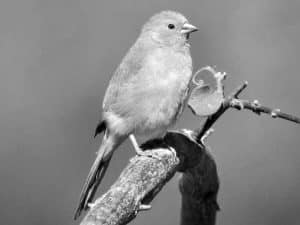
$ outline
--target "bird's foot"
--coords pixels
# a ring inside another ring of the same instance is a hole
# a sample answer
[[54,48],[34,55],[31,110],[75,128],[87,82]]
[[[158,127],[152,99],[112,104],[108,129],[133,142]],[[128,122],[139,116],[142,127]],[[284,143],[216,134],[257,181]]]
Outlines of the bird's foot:
[[136,153],[139,156],[144,156],[154,158],[160,160],[161,158],[154,154],[152,153],[154,152],[148,151],[144,151],[138,144],[133,134],[132,133],[129,137],[132,143]]
[[149,157],[160,160],[162,159],[150,150],[148,150],[144,151],[144,150],[140,148],[136,148],[135,150],[137,155],[140,156],[144,156]]
[[96,204],[94,203],[88,203],[88,205],[87,205],[89,209],[93,208]]
[[176,157],[177,155],[177,153],[175,149],[169,146],[168,148]]

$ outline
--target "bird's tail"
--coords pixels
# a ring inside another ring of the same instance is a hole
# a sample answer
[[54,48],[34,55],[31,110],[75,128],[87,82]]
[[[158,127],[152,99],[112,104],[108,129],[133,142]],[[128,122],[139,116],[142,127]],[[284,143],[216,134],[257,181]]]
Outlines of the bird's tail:
[[83,210],[87,210],[88,208],[88,204],[92,201],[98,187],[100,183],[103,178],[112,156],[112,154],[116,148],[117,148],[121,141],[122,140],[118,140],[112,135],[106,134],[103,138],[102,144],[101,145],[98,151],[96,159],[93,164],[91,168],[82,190],[80,197],[78,208],[76,210],[74,218],[76,220],[80,215]]

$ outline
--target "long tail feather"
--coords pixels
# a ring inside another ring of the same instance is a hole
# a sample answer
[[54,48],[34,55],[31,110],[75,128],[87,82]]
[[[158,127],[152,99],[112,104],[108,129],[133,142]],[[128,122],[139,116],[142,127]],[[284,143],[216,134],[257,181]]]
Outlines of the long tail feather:
[[112,154],[107,160],[103,162],[103,165],[101,169],[97,175],[97,179],[96,180],[92,187],[90,189],[86,199],[86,208],[83,210],[87,210],[88,208],[88,203],[92,202],[96,193],[97,190],[104,176],[109,164],[112,157]]
[[81,193],[78,207],[76,210],[74,218],[76,220],[80,215],[83,210],[87,210],[88,208],[88,204],[92,201],[98,187],[100,183],[103,178],[110,161],[112,154],[114,150],[117,146],[117,144],[111,136],[110,136],[102,138],[104,139],[99,149],[96,159],[93,164],[91,168]]

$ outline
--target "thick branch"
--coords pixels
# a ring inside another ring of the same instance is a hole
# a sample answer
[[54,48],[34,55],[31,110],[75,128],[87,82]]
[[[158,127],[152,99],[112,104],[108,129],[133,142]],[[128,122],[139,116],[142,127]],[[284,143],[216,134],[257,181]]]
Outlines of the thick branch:
[[[216,165],[214,160],[207,150],[203,147],[201,157],[196,160],[196,165],[186,169],[179,183],[180,191],[182,196],[181,220],[180,225],[214,225],[216,221],[216,214],[219,209],[217,201],[217,197],[219,186],[219,182]],[[193,136],[197,134],[192,134]]]
[[[196,135],[185,134],[178,132],[168,132],[164,139],[164,143],[176,150],[176,154],[169,149],[162,147],[163,145],[152,142],[143,145],[152,148],[151,151],[156,157],[135,156],[131,160],[118,179],[104,195],[97,199],[81,223],[83,225],[103,225],[110,224],[121,225],[126,224],[136,216],[139,211],[150,209],[144,204],[149,204],[169,179],[172,178],[176,171],[182,171],[184,172],[180,185],[180,189],[182,193],[182,225],[202,224],[213,225],[215,220],[217,208],[216,199],[218,188],[218,180],[215,162],[206,150],[191,138]],[[193,183],[193,189],[189,186]]]

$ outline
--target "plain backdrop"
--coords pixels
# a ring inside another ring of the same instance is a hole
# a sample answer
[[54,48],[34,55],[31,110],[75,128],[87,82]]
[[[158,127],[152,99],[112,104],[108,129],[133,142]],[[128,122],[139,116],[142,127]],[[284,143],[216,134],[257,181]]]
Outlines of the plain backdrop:
[[[109,1],[93,0],[1,0],[0,5],[0,207],[1,224],[10,225],[22,224],[26,225],[79,224],[72,219],[83,183],[94,159],[101,138],[93,139],[94,130],[99,119],[103,95],[111,75],[128,49],[134,42],[144,22],[155,13],[165,9],[176,10],[183,13],[200,30],[191,37],[192,53],[195,68],[215,64],[218,69],[229,74],[226,84],[226,94],[246,79],[250,85],[241,97],[249,99],[259,99],[261,103],[300,116],[299,86],[300,82],[299,64],[300,52],[300,2],[296,0],[256,0],[248,1],[196,0],[192,1],[144,0]],[[263,115],[259,117],[251,112],[230,110],[215,124],[215,132],[208,141],[218,166],[221,185],[218,199],[221,208],[217,220],[218,224],[227,225],[299,225],[300,196],[299,192],[300,180],[300,125]],[[156,224],[168,225],[179,224],[180,200],[177,175],[165,187],[153,202],[153,209],[139,214],[131,224],[151,225]],[[127,140],[114,156],[99,193],[103,193],[115,180],[134,152]],[[187,110],[177,128],[197,128],[201,122]]]

